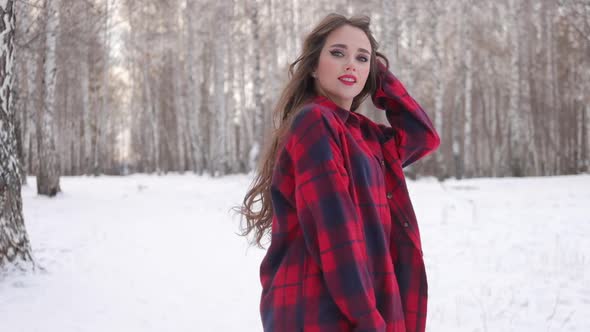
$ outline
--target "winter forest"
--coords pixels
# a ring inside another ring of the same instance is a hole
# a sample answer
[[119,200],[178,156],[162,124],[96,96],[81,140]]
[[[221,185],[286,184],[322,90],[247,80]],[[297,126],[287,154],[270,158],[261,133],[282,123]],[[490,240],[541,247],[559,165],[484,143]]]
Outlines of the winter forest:
[[[323,16],[330,12],[370,15],[374,32],[395,73],[432,117],[443,141],[440,151],[408,173],[435,175],[440,178],[494,176],[537,176],[580,173],[590,170],[590,11],[587,0],[515,0],[493,1],[456,0],[376,1],[282,1],[90,0],[16,1],[14,102],[17,149],[24,173],[53,177],[60,175],[190,172],[218,175],[251,172],[272,125],[271,110],[287,78],[287,67],[297,56],[303,36]],[[382,122],[369,100],[362,113]]]
[[[0,268],[8,262],[25,261],[51,268],[54,247],[47,247],[52,234],[41,219],[61,220],[62,211],[96,211],[93,203],[109,196],[110,203],[159,188],[163,196],[177,197],[170,185],[200,196],[177,177],[185,176],[215,193],[214,182],[234,194],[224,202],[222,189],[209,204],[224,212],[207,212],[213,219],[225,218],[228,205],[239,203],[276,124],[271,112],[288,78],[288,67],[298,56],[304,36],[327,13],[370,16],[372,30],[393,72],[428,113],[442,139],[437,152],[403,170],[430,202],[440,200],[420,179],[435,179],[447,200],[440,204],[443,217],[431,212],[423,218],[443,227],[458,213],[457,220],[474,220],[479,215],[477,194],[463,196],[465,188],[485,187],[497,178],[544,179],[557,182],[514,183],[515,190],[524,196],[545,193],[556,187],[579,189],[546,198],[544,207],[566,196],[572,199],[570,217],[586,227],[578,234],[590,236],[590,221],[581,208],[590,196],[590,23],[590,0],[215,0],[0,0]],[[506,312],[513,312],[520,296],[534,297],[535,291],[486,300],[483,289],[478,301],[452,299],[456,312],[436,311],[429,319],[448,329],[507,331],[518,325],[520,316],[503,317],[501,309],[485,311],[484,318],[456,324],[447,318],[501,301]],[[558,331],[575,330],[578,311],[558,310],[559,299],[543,299],[536,330]],[[579,288],[590,253],[577,246],[579,239],[557,243],[552,236],[542,241],[574,256],[567,262],[581,267],[559,280]],[[387,123],[384,112],[379,112],[368,98],[359,112],[379,123]],[[247,331],[257,331],[257,293],[251,291],[250,302],[239,305],[255,307]],[[148,204],[161,205],[155,192],[153,197],[121,208],[139,211]],[[0,273],[0,322],[4,305],[28,307],[28,302],[2,302],[2,273]],[[86,217],[82,214],[61,225],[69,238],[70,227]],[[93,187],[103,194],[100,199],[80,200]],[[106,215],[94,212],[91,229],[98,229]],[[255,255],[246,268],[256,275],[259,257]],[[585,298],[568,302],[588,306],[590,295],[586,288]],[[564,260],[555,258],[555,272],[566,269]],[[498,191],[493,197],[503,207],[513,203],[497,200],[507,193]],[[33,240],[29,240],[24,224],[33,225]],[[563,201],[546,214],[559,214]],[[98,324],[95,331],[118,329]],[[534,220],[532,207],[522,219]],[[552,256],[534,260],[540,267]],[[539,270],[526,270],[523,275],[540,275]],[[112,179],[122,179],[111,187],[105,184]],[[187,196],[176,204],[192,204]],[[434,290],[448,285],[433,283]],[[233,236],[233,227],[222,231]],[[178,220],[184,218],[178,205]],[[250,285],[259,282],[253,274]],[[168,330],[169,324],[153,330]],[[35,253],[35,245],[45,248]],[[578,182],[565,176],[578,176]]]

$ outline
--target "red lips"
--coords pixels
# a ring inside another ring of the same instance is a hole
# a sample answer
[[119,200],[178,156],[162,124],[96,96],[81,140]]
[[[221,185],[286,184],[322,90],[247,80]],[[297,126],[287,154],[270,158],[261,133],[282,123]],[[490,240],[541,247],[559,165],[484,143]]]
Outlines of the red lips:
[[348,75],[343,75],[338,78],[343,84],[348,85],[350,86],[355,84],[357,80],[357,79],[355,76],[346,74]]

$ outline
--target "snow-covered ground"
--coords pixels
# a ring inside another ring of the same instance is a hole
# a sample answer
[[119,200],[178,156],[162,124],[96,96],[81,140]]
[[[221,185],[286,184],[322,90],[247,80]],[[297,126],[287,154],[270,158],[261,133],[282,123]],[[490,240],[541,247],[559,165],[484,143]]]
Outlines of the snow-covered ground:
[[[246,176],[231,176],[217,179],[187,175],[156,176],[137,175],[126,177],[67,177],[60,180],[63,191],[55,200],[36,196],[34,177],[23,190],[25,218],[35,257],[43,271],[25,274],[14,272],[0,277],[0,330],[13,332],[54,331],[140,332],[149,331],[261,331],[258,309],[259,291],[258,267],[265,251],[248,247],[245,239],[236,235],[238,220],[229,209],[240,202],[251,180]],[[463,331],[590,331],[590,175],[545,178],[449,180],[442,183],[429,179],[408,182],[421,230],[429,283],[428,332]]]

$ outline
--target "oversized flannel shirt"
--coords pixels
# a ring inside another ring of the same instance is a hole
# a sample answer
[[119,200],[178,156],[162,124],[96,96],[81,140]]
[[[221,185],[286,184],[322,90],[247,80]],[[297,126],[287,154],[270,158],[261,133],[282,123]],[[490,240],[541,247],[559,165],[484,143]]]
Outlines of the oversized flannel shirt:
[[427,283],[418,226],[409,196],[402,169],[439,147],[440,139],[427,115],[392,73],[381,65],[380,88],[372,95],[373,103],[380,109],[384,109],[390,126],[375,123],[364,116],[341,108],[326,97],[318,96],[308,102],[296,116],[279,152],[272,178],[271,195],[273,214],[270,245],[260,267],[262,290],[260,310],[264,331],[285,332],[341,332],[346,331],[369,332],[412,332],[425,330],[427,302]]

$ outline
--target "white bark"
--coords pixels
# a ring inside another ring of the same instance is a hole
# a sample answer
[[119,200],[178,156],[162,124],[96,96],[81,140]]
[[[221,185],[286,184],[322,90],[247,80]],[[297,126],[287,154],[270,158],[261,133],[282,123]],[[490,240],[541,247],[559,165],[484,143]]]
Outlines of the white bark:
[[[431,22],[432,31],[431,32],[434,38],[433,45],[433,55],[434,59],[433,78],[435,82],[434,89],[434,117],[435,129],[444,142],[443,131],[443,106],[445,90],[445,85],[443,72],[444,50],[443,52],[444,35],[443,24],[442,20],[444,16],[444,7],[440,0],[432,0],[431,3],[434,15]],[[446,173],[444,164],[443,155],[439,150],[435,155],[438,170],[443,174]]]
[[[90,79],[89,60],[90,52],[88,42],[83,42],[81,46],[81,57],[80,61],[81,71],[81,99],[82,104],[81,111],[81,135],[80,154],[81,162],[79,166],[82,172],[88,175],[92,173],[91,163],[92,151],[91,115],[90,111],[91,107],[90,100]],[[90,18],[87,6],[86,5],[82,16],[89,21]],[[83,27],[86,33],[89,30],[85,27]]]
[[42,112],[40,137],[39,156],[40,164],[37,179],[37,190],[40,195],[54,196],[60,191],[59,178],[59,169],[55,139],[56,95],[56,74],[57,70],[56,63],[56,44],[59,25],[59,7],[60,1],[56,0],[46,0],[45,5],[46,16],[45,17],[45,49],[44,82],[45,93],[44,106]]
[[[212,162],[213,166],[211,171],[214,176],[227,174],[227,140],[227,106],[226,102],[225,77],[226,67],[225,63],[227,52],[226,46],[228,42],[228,37],[227,24],[222,24],[219,29],[216,37],[214,41],[214,107],[210,109],[211,115],[214,119],[214,126],[211,130],[210,142],[213,143],[212,148]],[[227,0],[220,0],[217,8],[220,18],[227,14]]]
[[[30,155],[29,148],[31,125],[29,118],[33,108],[30,101],[32,97],[31,85],[35,83],[31,80],[31,73],[33,72],[34,64],[30,56],[24,52],[19,52],[18,48],[14,51],[20,54],[20,61],[15,61],[16,73],[14,80],[14,89],[17,89],[18,98],[13,97],[13,102],[16,98],[16,109],[17,117],[20,127],[19,139],[22,148],[18,151],[20,155],[21,175],[22,184],[25,184],[27,179],[26,175],[29,168],[27,163]],[[19,23],[16,27],[15,34],[15,40],[24,40],[29,37],[28,31],[24,30],[31,25],[31,17],[29,9],[23,2],[15,2],[15,10],[19,17]]]
[[201,173],[203,169],[203,151],[202,146],[203,142],[200,129],[201,125],[200,107],[202,97],[200,79],[202,73],[201,68],[202,63],[196,62],[195,55],[195,51],[196,39],[198,35],[195,26],[199,21],[196,22],[191,18],[196,14],[195,1],[187,0],[186,4],[185,17],[187,33],[187,57],[186,59],[187,65],[188,104],[187,111],[188,135],[190,147],[190,152],[192,163],[191,168],[193,172]]
[[258,154],[263,140],[264,128],[264,112],[263,95],[262,65],[261,52],[255,48],[262,46],[261,27],[259,11],[259,1],[252,2],[248,9],[249,10],[248,14],[252,22],[253,36],[253,42],[255,46],[254,55],[254,87],[253,91],[254,95],[254,115],[255,141],[251,148],[250,155],[254,154],[253,159],[258,159]]
[[14,43],[15,21],[14,0],[0,1],[0,19],[3,23],[0,27],[0,58],[4,60],[0,69],[0,268],[4,267],[9,263],[21,265],[23,261],[32,262],[31,250],[27,233],[25,228],[22,211],[21,180],[19,169],[20,168],[16,149],[16,135],[14,123],[15,117],[12,100],[13,96],[14,58]]
[[[182,82],[181,74],[185,71],[178,57],[174,57],[174,71],[173,73],[174,77],[173,81],[174,95],[174,104],[176,115],[176,147],[177,151],[176,168],[181,173],[186,170],[185,146],[184,142],[185,134],[184,127],[185,129],[186,115]],[[177,47],[180,51],[182,48],[182,33],[177,33]]]
[[247,4],[238,2],[237,13],[237,22],[238,22],[235,42],[237,50],[243,50],[230,54],[234,54],[233,59],[234,73],[233,88],[235,100],[234,112],[232,121],[237,127],[236,131],[238,136],[236,147],[238,157],[237,162],[239,167],[238,171],[242,172],[251,170],[248,163],[248,154],[254,138],[253,129],[252,108],[250,107],[251,101],[248,99],[247,84],[249,77],[247,69],[251,57],[247,37],[249,34],[250,20],[246,13],[246,8]]
[[82,125],[81,132],[82,130],[81,141],[81,163],[80,167],[86,174],[90,174],[89,165],[91,149],[91,139],[90,116],[89,82],[89,61],[88,57],[89,55],[88,46],[85,42],[82,47],[81,72],[81,83],[82,105],[81,121]]
[[510,75],[508,85],[510,93],[509,98],[509,103],[508,116],[510,123],[510,157],[511,170],[513,175],[518,175],[522,172],[523,134],[524,127],[520,110],[520,63],[519,58],[520,54],[519,25],[520,20],[518,2],[517,0],[509,0],[509,13],[510,17],[509,21],[510,41],[510,63],[509,61]]
[[472,137],[471,133],[472,123],[472,102],[473,68],[472,31],[470,18],[473,14],[473,10],[471,1],[466,1],[466,5],[464,9],[463,18],[465,19],[463,24],[464,34],[464,62],[465,77],[464,94],[464,117],[463,136],[464,140],[463,157],[463,169],[466,176],[470,176],[472,172]]
[[101,171],[109,168],[109,161],[112,158],[107,158],[109,150],[105,140],[110,134],[110,124],[112,117],[112,113],[109,106],[109,68],[110,64],[109,57],[109,19],[110,11],[109,0],[105,0],[105,13],[103,29],[103,40],[104,46],[101,73],[100,97],[101,99],[101,110],[98,116],[98,134],[94,157],[94,174],[98,175]]
[[237,13],[238,15],[237,1],[233,0],[230,0],[228,4],[231,15],[230,20],[229,32],[227,48],[228,58],[227,56],[228,75],[226,87],[228,87],[227,100],[227,114],[226,121],[227,143],[227,167],[228,172],[234,173],[239,171],[239,158],[237,150],[238,128],[237,122],[239,121],[239,112],[236,101],[236,95],[237,95],[234,84],[236,80],[236,69],[238,65],[235,60],[237,57],[233,55],[238,49],[230,39],[232,37],[237,35],[239,27]]
[[158,121],[156,105],[152,97],[153,90],[151,87],[151,80],[148,69],[147,58],[143,65],[143,83],[145,103],[145,111],[147,115],[151,137],[148,160],[154,165],[156,173],[160,171],[159,164],[159,140]]

